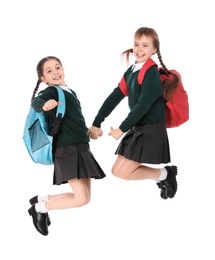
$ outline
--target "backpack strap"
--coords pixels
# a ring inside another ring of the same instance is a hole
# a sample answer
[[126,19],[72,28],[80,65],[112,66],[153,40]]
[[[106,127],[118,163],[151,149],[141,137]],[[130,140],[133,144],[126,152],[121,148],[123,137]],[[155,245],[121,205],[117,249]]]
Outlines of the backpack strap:
[[58,101],[62,103],[61,104],[57,106],[57,110],[56,117],[60,116],[61,115],[63,117],[65,113],[65,105],[66,105],[64,92],[63,91],[59,86],[53,86],[57,89],[58,93]]
[[119,84],[119,87],[121,91],[124,95],[124,96],[128,96],[127,85],[124,75],[123,76]]
[[50,135],[53,136],[57,133],[61,122],[64,116],[66,107],[66,102],[64,93],[62,89],[58,86],[53,86],[57,89],[58,93],[58,101],[62,103],[61,104],[57,106],[56,119],[56,120],[52,129],[50,132]]
[[[121,91],[124,95],[124,96],[128,96],[127,84],[125,78],[125,73],[124,73],[122,78],[118,86],[119,86],[119,87]],[[127,70],[129,70],[133,67],[131,65]]]
[[155,65],[157,66],[157,65],[152,59],[148,59],[143,65],[139,72],[138,77],[138,84],[139,84],[141,85],[146,72],[149,68]]
[[[141,85],[146,71],[151,67],[155,65],[157,66],[157,65],[152,59],[148,59],[143,65],[138,74],[138,84],[140,84]],[[119,87],[122,92],[125,96],[128,96],[127,85],[124,75],[123,76],[119,84]],[[131,65],[130,68],[132,67]]]

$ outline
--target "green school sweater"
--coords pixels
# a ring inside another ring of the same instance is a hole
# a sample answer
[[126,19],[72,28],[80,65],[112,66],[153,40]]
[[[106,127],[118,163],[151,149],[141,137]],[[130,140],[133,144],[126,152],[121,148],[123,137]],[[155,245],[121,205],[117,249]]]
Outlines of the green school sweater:
[[[63,90],[65,95],[66,103],[66,109],[64,117],[60,125],[60,127],[56,137],[55,138],[55,142],[56,146],[63,146],[78,143],[90,142],[87,132],[88,129],[85,123],[85,120],[82,111],[80,103],[75,92],[73,90],[70,94],[68,91]],[[42,94],[34,98],[31,105],[35,110],[37,112],[43,112],[42,108],[46,101],[53,99],[58,100],[58,95],[56,89],[48,86],[45,90],[41,91]],[[52,124],[56,118],[56,107],[55,109],[45,112],[47,121]]]
[[[137,78],[139,71],[133,73],[131,67],[128,68],[124,75],[127,84],[128,90],[128,100],[129,112],[126,118],[119,124],[119,128],[124,132],[126,132],[134,126],[137,125],[143,125],[149,123],[153,123],[160,122],[165,120],[165,106],[166,101],[163,97],[163,88],[161,82],[159,73],[157,67],[153,66],[146,71],[142,86],[138,84]],[[93,126],[101,127],[101,124],[105,119],[114,109],[125,97],[118,85],[107,98],[102,105],[97,114],[93,122]]]

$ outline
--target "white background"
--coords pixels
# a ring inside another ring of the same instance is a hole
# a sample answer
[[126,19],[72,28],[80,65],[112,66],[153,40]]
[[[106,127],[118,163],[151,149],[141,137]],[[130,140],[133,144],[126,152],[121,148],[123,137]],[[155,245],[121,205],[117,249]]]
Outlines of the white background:
[[[1,241],[0,259],[11,259],[42,259],[107,260],[111,259],[154,260],[204,259],[215,260],[214,245],[215,228],[214,223],[214,187],[215,183],[214,158],[214,67],[214,11],[211,0],[189,2],[185,1],[156,0],[152,1],[101,1],[95,0],[87,1],[45,0],[29,1],[25,0],[13,1],[8,0],[1,3],[0,27],[1,39],[0,43],[1,107],[1,185],[0,193],[1,221],[0,237]],[[49,212],[52,221],[47,238],[37,232],[27,211],[30,206],[28,200],[34,195],[69,191],[69,187],[65,185],[57,187],[52,185],[52,166],[42,166],[34,164],[27,153],[22,140],[23,128],[33,90],[37,82],[36,66],[39,60],[48,55],[53,55],[60,58],[65,69],[67,84],[75,90],[82,105],[84,116],[89,127],[105,97],[117,86],[124,70],[120,63],[120,52],[133,47],[133,34],[141,26],[153,27],[158,33],[160,38],[162,58],[167,67],[176,69],[181,73],[184,86],[188,93],[190,105],[190,121],[178,128],[168,130],[171,150],[172,164],[178,165],[178,191],[174,199],[162,200],[155,182],[149,181],[128,182],[113,177],[110,170],[115,159],[114,152],[119,142],[108,136],[110,126],[117,127],[129,111],[126,98],[103,123],[104,136],[98,140],[90,142],[92,152],[108,176],[102,180],[92,180],[92,197],[89,205],[76,209],[62,210]]]

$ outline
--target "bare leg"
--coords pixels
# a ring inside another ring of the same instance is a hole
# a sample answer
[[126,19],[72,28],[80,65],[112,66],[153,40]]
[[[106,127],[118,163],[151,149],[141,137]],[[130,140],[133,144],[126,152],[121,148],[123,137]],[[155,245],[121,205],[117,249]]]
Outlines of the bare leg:
[[91,179],[89,178],[87,179],[72,179],[68,181],[69,184],[73,191],[74,192],[68,193],[64,193],[57,195],[50,195],[48,196],[49,200],[45,202],[45,205],[48,210],[59,209],[66,209],[70,208],[79,207],[85,205],[90,202],[91,188]]
[[[48,200],[51,200],[56,198],[63,197],[71,196],[72,193],[60,193],[62,194],[48,195]],[[91,183],[90,179],[86,179],[86,183],[89,191],[89,195],[91,192]]]
[[147,167],[148,166],[144,166],[137,162],[127,159],[124,156],[120,155],[119,154],[112,168],[112,173],[117,177],[126,180],[136,180],[153,179],[157,179],[160,175],[160,169]]

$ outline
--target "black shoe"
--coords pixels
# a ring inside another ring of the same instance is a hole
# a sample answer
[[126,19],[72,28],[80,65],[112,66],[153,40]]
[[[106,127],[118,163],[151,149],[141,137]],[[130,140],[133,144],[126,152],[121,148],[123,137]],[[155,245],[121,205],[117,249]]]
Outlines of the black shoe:
[[173,198],[175,195],[177,191],[178,186],[177,183],[176,177],[177,173],[177,167],[175,166],[166,166],[167,174],[167,178],[164,180],[157,183],[158,187],[161,189],[161,193],[160,194],[161,198],[165,199],[169,198]]
[[38,232],[45,236],[49,235],[48,234],[48,229],[45,213],[36,212],[35,207],[35,205],[33,205],[28,211],[29,215],[31,215],[33,219],[33,223]]
[[162,185],[162,183],[160,182],[158,183],[157,184],[160,189],[161,189],[160,193],[160,197],[164,199],[168,199],[168,195],[170,192],[170,187],[166,186],[167,185]]
[[37,203],[38,203],[38,196],[35,196],[29,200],[30,204],[33,205]]
[[[38,203],[38,196],[35,196],[29,200],[30,204],[33,205],[37,203]],[[51,225],[51,221],[48,213],[44,213],[46,217],[47,225],[50,226]]]

